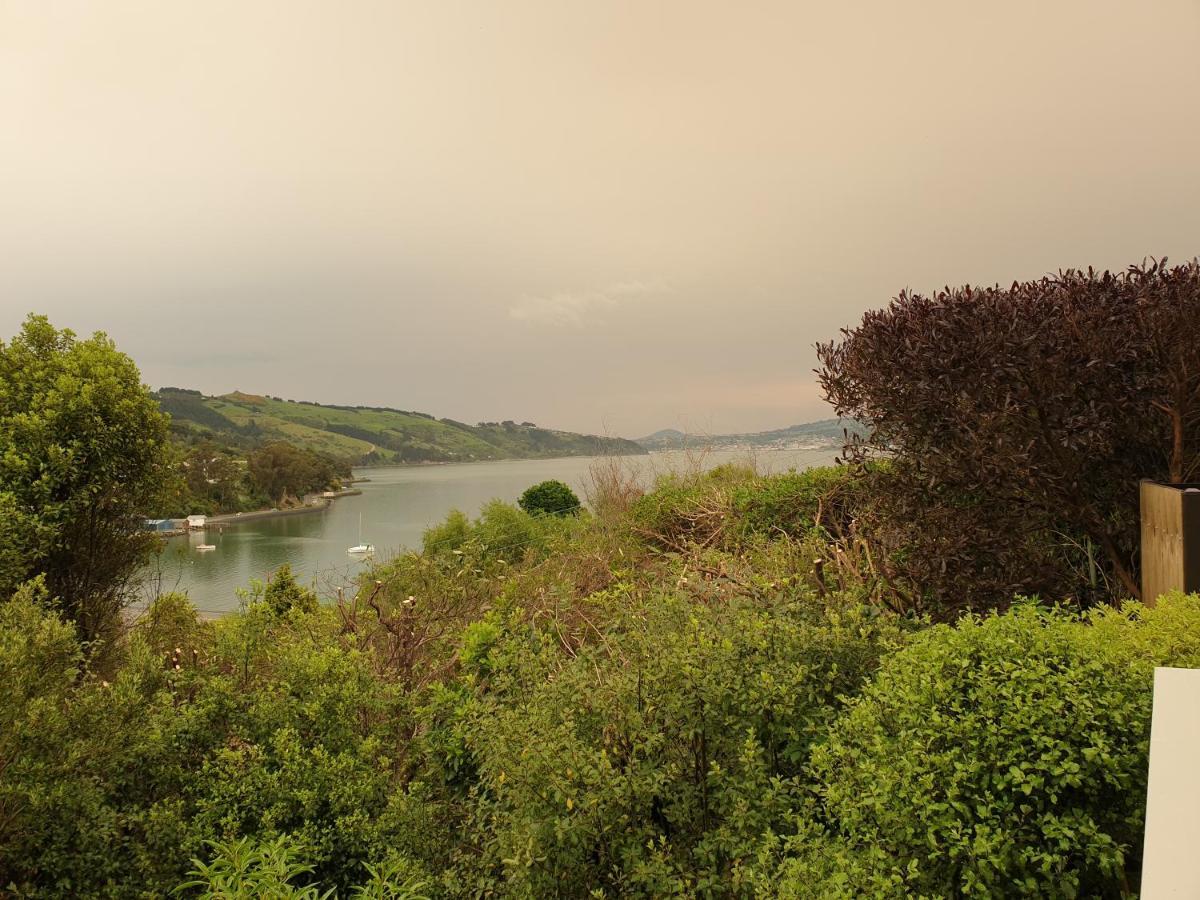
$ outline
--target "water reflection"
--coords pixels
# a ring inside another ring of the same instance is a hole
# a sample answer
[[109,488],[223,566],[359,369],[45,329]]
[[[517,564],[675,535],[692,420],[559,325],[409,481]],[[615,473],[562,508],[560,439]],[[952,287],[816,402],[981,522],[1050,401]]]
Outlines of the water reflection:
[[[357,485],[363,494],[338,499],[326,510],[259,520],[170,538],[148,573],[148,590],[185,590],[196,605],[209,612],[227,611],[239,606],[238,588],[246,588],[253,579],[265,580],[273,570],[288,562],[302,581],[314,584],[326,595],[350,580],[370,562],[347,554],[347,548],[360,543],[359,520],[361,515],[361,541],[375,544],[377,561],[419,545],[423,531],[456,508],[472,516],[492,498],[514,501],[526,487],[544,479],[561,479],[584,496],[594,458],[574,458],[434,466],[370,468],[355,473],[370,480]],[[745,458],[745,454],[719,450],[696,460],[668,454],[630,458],[624,463],[649,483],[657,473],[697,463],[709,467]],[[755,453],[755,463],[761,471],[779,471],[829,463],[835,453],[826,449],[803,451],[770,451]],[[203,542],[216,545],[212,552],[195,549]]]

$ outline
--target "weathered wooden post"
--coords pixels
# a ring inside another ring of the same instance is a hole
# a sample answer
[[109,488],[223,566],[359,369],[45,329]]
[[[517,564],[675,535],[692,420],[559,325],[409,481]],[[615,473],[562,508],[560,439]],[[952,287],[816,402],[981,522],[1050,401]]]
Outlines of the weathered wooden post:
[[1161,595],[1173,590],[1200,592],[1200,484],[1165,484],[1143,479],[1140,484],[1142,601],[1151,607]]

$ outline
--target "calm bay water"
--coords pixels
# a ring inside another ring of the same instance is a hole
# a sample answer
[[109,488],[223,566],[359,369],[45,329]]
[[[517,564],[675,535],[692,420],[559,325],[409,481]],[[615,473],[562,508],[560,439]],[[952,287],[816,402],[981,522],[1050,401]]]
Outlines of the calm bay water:
[[[513,502],[529,486],[545,479],[559,479],[569,484],[583,497],[595,458],[569,458],[408,467],[379,467],[355,471],[355,476],[370,480],[355,485],[363,494],[336,499],[325,511],[257,520],[168,539],[163,552],[154,565],[151,580],[164,590],[184,590],[199,608],[213,614],[238,608],[237,589],[247,587],[253,579],[265,580],[272,571],[287,562],[302,581],[314,584],[323,595],[329,595],[369,565],[346,554],[347,548],[359,543],[360,516],[362,541],[376,545],[375,560],[384,560],[404,550],[420,547],[422,532],[456,508],[473,517],[485,503],[496,498]],[[760,472],[777,472],[831,463],[836,453],[830,449],[794,451],[759,451],[752,456]],[[696,463],[681,455],[657,454],[647,457],[631,457],[620,460],[644,482],[650,483],[656,474]],[[698,461],[706,468],[749,458],[743,451],[712,451]],[[214,551],[202,552],[194,548],[203,542],[217,545]]]

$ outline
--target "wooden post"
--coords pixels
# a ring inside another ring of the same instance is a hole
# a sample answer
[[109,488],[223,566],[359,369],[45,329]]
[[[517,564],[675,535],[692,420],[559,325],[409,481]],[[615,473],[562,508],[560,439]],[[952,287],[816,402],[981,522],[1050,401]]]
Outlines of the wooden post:
[[1143,479],[1140,484],[1142,599],[1146,605],[1153,606],[1162,594],[1175,590],[1191,593],[1200,591],[1200,484],[1164,484]]

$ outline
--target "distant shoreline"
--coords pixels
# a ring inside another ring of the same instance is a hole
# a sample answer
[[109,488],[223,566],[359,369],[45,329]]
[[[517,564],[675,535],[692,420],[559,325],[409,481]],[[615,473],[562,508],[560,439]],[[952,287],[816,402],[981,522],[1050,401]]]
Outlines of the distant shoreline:
[[338,490],[331,498],[317,495],[300,507],[281,509],[276,508],[236,513],[223,514],[206,517],[205,528],[215,525],[219,526],[232,525],[271,518],[310,513],[327,509],[335,499],[347,496],[361,495],[362,491],[357,489]]
[[359,469],[392,468],[392,467],[411,468],[433,466],[466,465],[489,463],[558,460],[565,459],[618,457],[630,457],[634,458],[649,455],[651,451],[643,447],[640,452],[612,453],[581,453],[553,456],[525,456],[473,459],[429,460],[386,462],[354,463],[352,468]]

